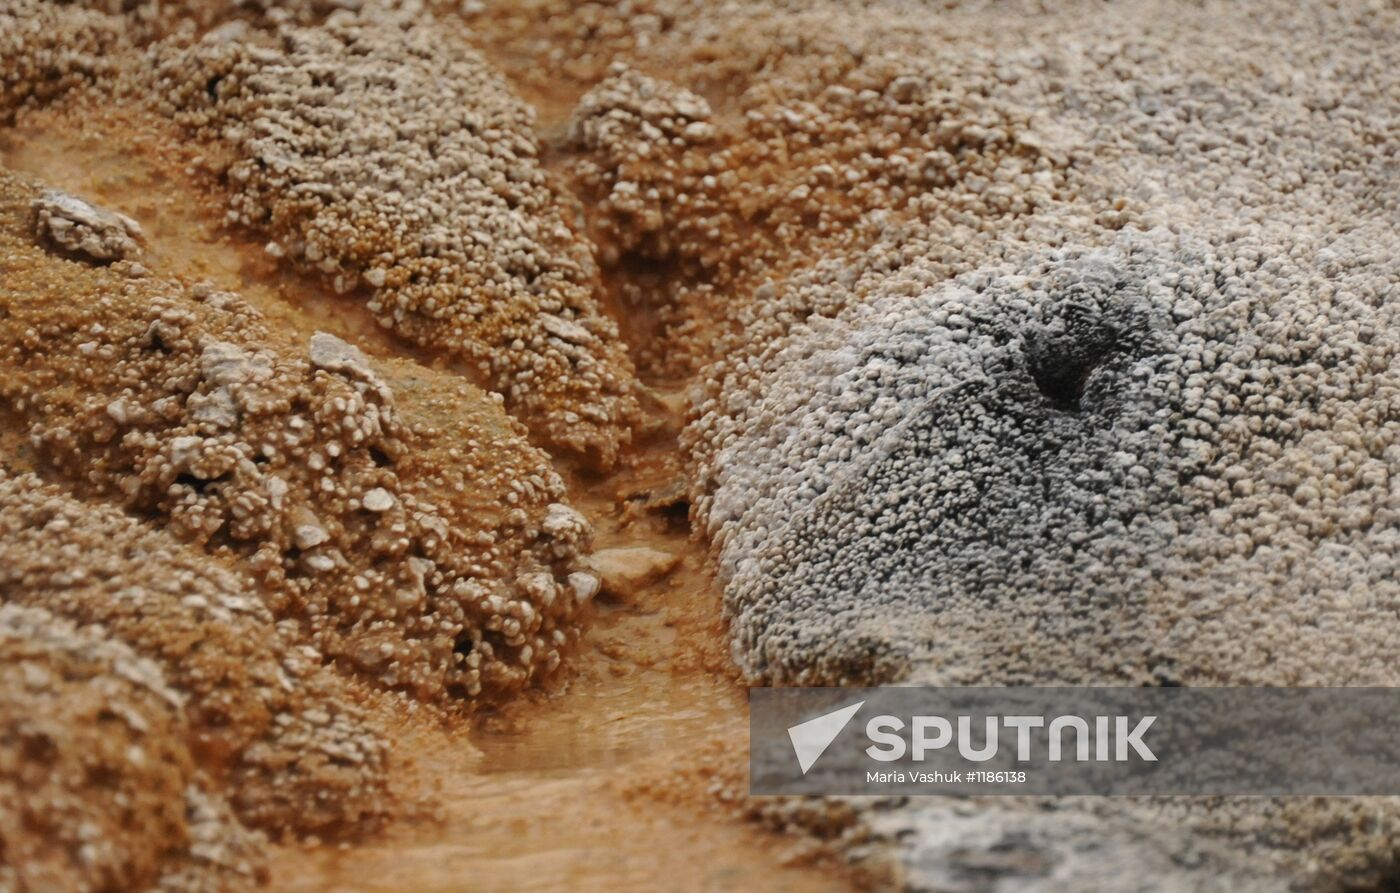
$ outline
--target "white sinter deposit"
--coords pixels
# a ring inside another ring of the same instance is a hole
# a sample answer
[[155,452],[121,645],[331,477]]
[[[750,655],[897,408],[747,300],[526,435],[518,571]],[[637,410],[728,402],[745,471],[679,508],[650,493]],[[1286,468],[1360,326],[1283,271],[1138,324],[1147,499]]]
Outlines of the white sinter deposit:
[[[1163,13],[1124,8],[1086,18],[1052,16],[1001,35],[1003,98],[1041,116],[1071,156],[1064,192],[992,249],[971,241],[955,246],[969,272],[947,277],[948,244],[914,213],[886,223],[868,248],[825,259],[762,296],[753,319],[779,320],[780,335],[715,365],[688,439],[698,462],[697,513],[714,544],[739,663],[751,679],[782,684],[831,684],[901,679],[939,683],[1393,685],[1400,681],[1393,655],[1400,633],[1400,444],[1400,30],[1394,10],[1211,9]],[[1393,866],[1400,811],[1385,801],[1260,801],[1218,804],[1092,803],[958,809],[925,804],[877,811],[872,823],[898,838],[915,887],[962,890],[1238,888],[1278,870],[1303,887],[1376,880]],[[1251,865],[1216,854],[1188,868],[1196,832],[1224,836]],[[1012,838],[1021,842],[984,872],[958,870],[955,852],[993,853]],[[1095,814],[1048,822],[1034,817],[1043,808]],[[1076,856],[1094,838],[1104,846],[1099,859]]]

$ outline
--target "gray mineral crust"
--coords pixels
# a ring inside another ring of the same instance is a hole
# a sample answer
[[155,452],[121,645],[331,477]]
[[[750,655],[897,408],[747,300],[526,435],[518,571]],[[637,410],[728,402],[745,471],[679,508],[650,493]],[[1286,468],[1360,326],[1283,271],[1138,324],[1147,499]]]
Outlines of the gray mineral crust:
[[[1071,160],[1055,197],[989,237],[950,230],[939,215],[960,193],[993,187],[965,182],[930,212],[884,217],[864,250],[832,253],[760,293],[750,318],[772,336],[720,358],[685,437],[697,461],[696,512],[723,580],[735,659],[755,684],[829,685],[903,682],[954,685],[1014,684],[1392,686],[1400,682],[1393,646],[1400,640],[1400,401],[1400,173],[1396,160],[1400,99],[1400,36],[1394,11],[1355,8],[1335,19],[1307,7],[1207,7],[1166,16],[1137,5],[1082,19],[1054,11],[1025,25],[983,9],[1004,56],[978,37],[943,47],[949,68],[990,66],[1000,84],[988,101],[1031,123],[1028,144]],[[894,845],[910,888],[936,891],[1314,889],[1381,882],[1395,867],[1400,805],[1385,798],[1005,801],[952,805],[938,798],[868,806],[869,824]]]

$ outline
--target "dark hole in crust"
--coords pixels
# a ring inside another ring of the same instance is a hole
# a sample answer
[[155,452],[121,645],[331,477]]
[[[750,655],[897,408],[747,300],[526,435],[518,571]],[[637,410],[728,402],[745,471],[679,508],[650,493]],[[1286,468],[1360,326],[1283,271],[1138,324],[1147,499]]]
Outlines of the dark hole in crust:
[[454,654],[458,654],[465,657],[473,651],[474,643],[470,636],[465,634],[460,636],[455,643],[453,649]]
[[186,486],[198,493],[203,494],[209,486],[228,480],[232,476],[226,473],[211,479],[204,479],[188,473],[180,473],[175,479],[174,483]]
[[1120,327],[1081,313],[1072,315],[1059,331],[1038,330],[1028,334],[1023,347],[1028,372],[1038,390],[1050,405],[1059,411],[1073,413],[1084,410],[1083,400],[1088,381],[1094,372],[1131,347]]
[[1102,358],[1065,359],[1058,362],[1033,363],[1031,368],[1032,376],[1039,391],[1057,409],[1068,412],[1077,412],[1081,408],[1080,403],[1087,380]]

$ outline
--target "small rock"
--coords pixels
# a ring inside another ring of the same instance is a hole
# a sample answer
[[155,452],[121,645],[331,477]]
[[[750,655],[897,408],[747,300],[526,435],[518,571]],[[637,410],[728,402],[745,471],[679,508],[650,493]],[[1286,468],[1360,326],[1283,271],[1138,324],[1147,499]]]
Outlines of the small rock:
[[247,351],[238,345],[229,342],[215,341],[205,346],[201,353],[200,362],[202,375],[205,380],[216,386],[242,383],[253,377],[251,358]]
[[643,587],[658,580],[674,569],[679,560],[677,555],[646,547],[625,547],[602,550],[594,553],[588,560],[587,565],[601,579],[601,588],[609,594],[623,601],[632,601],[640,594]]
[[586,345],[594,341],[593,335],[582,325],[552,314],[541,314],[540,319],[541,324],[547,333],[568,343],[579,345]]
[[557,588],[553,577],[547,573],[534,573],[521,576],[517,581],[520,590],[526,594],[529,600],[525,603],[524,608],[529,611],[531,603],[546,607],[551,606],[555,600]]
[[170,443],[170,461],[177,470],[186,471],[198,457],[203,445],[202,437],[185,435],[173,438]]
[[385,512],[390,510],[396,503],[395,497],[384,488],[374,488],[365,493],[362,502],[365,509],[374,512]]
[[307,569],[314,573],[326,573],[334,569],[335,565],[334,559],[328,555],[318,554],[306,556],[302,559],[303,563]]
[[591,600],[597,593],[601,587],[600,580],[594,574],[583,572],[573,572],[568,575],[567,581],[574,593],[578,603],[583,604]]
[[140,253],[139,240],[143,232],[136,221],[122,214],[102,209],[75,197],[55,190],[49,190],[32,204],[34,232],[39,242],[63,251],[83,256],[92,261],[104,263],[127,259]]
[[242,20],[233,20],[225,23],[212,29],[206,33],[204,40],[211,43],[223,45],[239,43],[248,40],[250,33],[250,28],[247,22]]
[[330,536],[322,527],[312,524],[299,524],[294,531],[294,543],[298,549],[305,550],[314,548],[328,541]]
[[310,358],[313,365],[330,371],[345,372],[367,379],[373,378],[373,372],[364,354],[358,348],[331,334],[324,332],[315,332],[310,340]]
[[575,541],[587,536],[591,530],[591,526],[585,516],[569,506],[561,503],[551,503],[546,510],[546,515],[541,524],[541,531],[559,540]]
[[239,418],[237,405],[235,400],[227,387],[223,386],[215,389],[206,395],[194,394],[188,399],[187,404],[191,412],[191,417],[194,421],[225,429],[234,427],[238,422]]

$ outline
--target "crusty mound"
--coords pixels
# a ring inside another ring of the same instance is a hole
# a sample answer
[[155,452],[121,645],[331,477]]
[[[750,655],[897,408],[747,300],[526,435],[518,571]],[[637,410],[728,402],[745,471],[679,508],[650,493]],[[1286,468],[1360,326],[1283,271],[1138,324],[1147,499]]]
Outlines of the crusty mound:
[[[983,59],[988,41],[1027,49],[999,57],[989,102],[1015,109],[1070,150],[1058,196],[988,243],[948,237],[946,211],[915,200],[856,250],[830,253],[752,296],[750,339],[712,365],[686,441],[696,466],[695,505],[725,583],[736,660],[755,682],[824,684],[905,680],[947,684],[1392,685],[1400,603],[1400,503],[1390,479],[1400,453],[1397,198],[1394,188],[1399,17],[1394,10],[1350,5],[1335,17],[1307,7],[1262,5],[1167,15],[1139,6],[1086,17],[1080,8],[1020,20],[1013,11],[964,10],[918,25],[941,53]],[[1216,804],[1054,805],[1113,816],[1085,834],[1009,811],[970,811],[958,823],[933,804],[899,807],[877,821],[901,841],[919,884],[965,890],[948,863],[959,846],[981,853],[1003,834],[1027,832],[1043,868],[1007,867],[1008,882],[1096,888],[1103,863],[1134,864],[1131,848],[1076,866],[1077,846],[1136,820],[1221,835],[1306,888],[1375,881],[1395,869],[1397,812],[1386,801],[1256,801]],[[1195,887],[1217,868],[1154,878],[1157,888]],[[965,51],[944,40],[976,23]]]
[[189,48],[176,44],[157,50],[158,66],[138,88],[200,139],[221,146],[233,159],[223,175],[229,186],[229,221],[268,233],[267,251],[324,274],[337,290],[361,292],[378,321],[409,341],[450,355],[486,385],[499,391],[542,441],[605,465],[613,463],[637,416],[630,366],[613,322],[597,309],[597,267],[540,166],[531,110],[512,95],[502,79],[461,40],[443,40],[453,28],[424,14],[404,22],[385,12],[357,17],[342,13],[321,27],[219,33]]
[[19,891],[55,890],[226,891],[249,888],[263,868],[260,839],[246,831],[209,792],[209,786],[196,767],[181,693],[167,682],[159,665],[106,635],[100,626],[80,626],[40,608],[0,603],[0,852],[0,888]]
[[[879,37],[858,14],[830,11],[832,20],[791,52],[770,60],[770,67],[724,109],[717,111],[701,95],[620,62],[582,97],[570,121],[567,164],[574,186],[592,203],[591,230],[625,304],[656,313],[656,326],[636,349],[643,368],[674,375],[696,372],[697,363],[766,338],[779,321],[750,311],[749,294],[764,292],[815,257],[858,253],[886,223],[914,214],[948,243],[940,258],[948,269],[967,263],[957,249],[984,245],[1023,231],[1036,210],[1055,202],[1066,159],[1045,147],[1029,116],[986,94],[994,77],[991,56],[931,61],[878,46]],[[781,40],[792,24],[760,17],[752,26],[722,26],[738,60],[766,58],[756,47]],[[864,48],[858,58],[843,58],[850,44]],[[681,71],[705,72],[695,63]]]
[[230,798],[244,822],[270,831],[327,832],[370,826],[389,810],[383,780],[387,745],[364,728],[362,716],[341,679],[323,665],[318,653],[297,642],[293,629],[278,629],[255,584],[109,506],[84,504],[31,475],[0,475],[0,595],[6,603],[33,606],[101,633],[158,665],[188,728],[181,744],[208,773],[230,779]]
[[7,272],[0,298],[0,394],[24,432],[42,468],[87,496],[113,500],[137,515],[159,519],[172,536],[234,560],[260,583],[274,617],[298,622],[317,649],[380,684],[432,699],[451,692],[463,698],[490,700],[510,693],[558,666],[561,650],[576,634],[577,597],[565,581],[589,532],[581,517],[558,505],[564,487],[541,453],[530,448],[495,404],[459,379],[393,363],[381,374],[357,349],[325,333],[293,346],[264,327],[257,312],[233,295],[146,276],[128,262],[103,269],[60,258],[35,245],[26,223],[33,191],[9,177],[4,180],[0,250]]
[[[6,889],[236,889],[262,873],[261,833],[361,834],[396,809],[385,785],[390,753],[361,708],[358,679],[432,703],[469,708],[502,700],[555,671],[579,632],[580,610],[598,587],[579,563],[591,533],[585,518],[563,503],[564,483],[500,399],[458,376],[405,361],[375,361],[329,332],[282,333],[236,295],[148,270],[140,227],[116,209],[0,174],[0,469],[0,563],[0,601],[17,625],[3,647],[53,662],[50,627],[101,646],[81,668],[61,670],[118,706],[130,729],[92,744],[108,720],[70,687],[11,686],[18,699],[4,704],[1,783],[14,790],[40,770],[53,777],[0,807]],[[386,193],[312,210],[289,181],[262,180],[232,196],[239,215],[265,202],[265,217],[238,222],[266,228],[277,244],[344,250],[345,269],[386,285],[384,321],[409,337],[476,364],[547,441],[607,464],[628,436],[631,375],[610,324],[595,312],[590,251],[571,234],[538,170],[520,162],[534,152],[529,117],[473,55],[376,20],[331,31],[279,32],[287,69],[332,67],[347,74],[343,109],[370,113],[359,132],[385,138],[364,164],[400,157],[409,204],[393,209]],[[159,16],[137,3],[130,18],[19,1],[0,10],[7,112],[91,83],[99,93],[133,86],[143,53],[123,41],[158,37]],[[272,143],[242,141],[234,119],[285,112],[284,97],[258,92],[278,82],[265,54],[221,56],[218,38],[190,49],[185,33],[154,49],[157,78],[228,64],[228,84],[252,85],[231,107],[162,106],[257,171]],[[434,109],[420,101],[420,127],[397,128],[404,107],[374,71],[393,64],[425,94],[449,67],[465,94],[442,125],[449,140],[471,137],[451,152],[427,126]],[[371,251],[342,227],[352,218],[369,231],[404,235],[401,253]],[[320,178],[343,179],[359,143],[321,156]],[[105,783],[81,775],[85,751],[102,756]],[[464,279],[461,248],[492,267]],[[42,749],[36,750],[25,716],[44,715]],[[130,693],[132,660],[154,681]],[[121,43],[110,60],[84,33]],[[364,51],[375,58],[350,76],[346,60]],[[31,10],[53,29],[50,37],[23,17]],[[469,240],[443,254],[442,234]],[[290,142],[317,156],[306,131]],[[274,28],[285,18],[268,13],[255,26]],[[399,217],[366,219],[367,208]]]
[[111,78],[116,73],[115,52],[127,43],[122,19],[93,10],[38,0],[0,0],[0,123],[7,122],[18,108],[47,101],[75,87]]
[[[1123,678],[1127,681],[1253,684],[1389,684],[1387,652],[1396,603],[1383,584],[1361,605],[1352,596],[1400,570],[1390,530],[1400,511],[1383,488],[1400,424],[1389,397],[1397,341],[1390,307],[1361,297],[1400,282],[1400,273],[1368,257],[1367,241],[1383,237],[1369,226],[1365,234],[1330,241],[1335,260],[1326,273],[1309,269],[1307,243],[1264,255],[1159,231],[1121,236],[1110,249],[1060,249],[940,284],[913,298],[893,296],[858,304],[835,321],[815,321],[763,361],[769,372],[726,396],[732,419],[717,414],[696,429],[714,490],[698,504],[720,551],[740,663],[755,676],[780,681],[835,682],[910,674],[965,683]],[[1232,618],[1248,602],[1251,637],[1232,634]],[[1302,616],[1348,615],[1344,626],[1300,623]],[[918,280],[918,263],[885,281]]]

